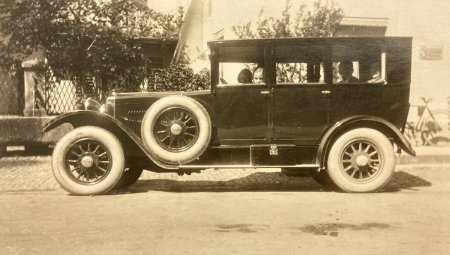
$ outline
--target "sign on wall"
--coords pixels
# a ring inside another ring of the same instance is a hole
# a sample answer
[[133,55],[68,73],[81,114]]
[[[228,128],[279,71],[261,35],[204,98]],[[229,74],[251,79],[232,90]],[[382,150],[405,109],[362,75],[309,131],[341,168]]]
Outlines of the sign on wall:
[[443,58],[443,46],[434,46],[420,45],[420,59],[423,60],[442,60]]

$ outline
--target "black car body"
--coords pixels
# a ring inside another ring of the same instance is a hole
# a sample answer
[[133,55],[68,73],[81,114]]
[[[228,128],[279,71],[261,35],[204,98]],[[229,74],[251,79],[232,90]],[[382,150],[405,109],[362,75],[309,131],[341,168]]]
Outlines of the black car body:
[[[108,98],[102,112],[89,110],[72,112],[58,117],[46,127],[46,132],[65,122],[71,123],[75,129],[82,127],[98,127],[116,137],[123,155],[123,161],[118,168],[133,169],[126,171],[119,171],[114,178],[107,178],[115,169],[111,162],[103,167],[97,162],[114,160],[112,151],[104,141],[96,141],[95,137],[79,135],[56,149],[53,157],[59,158],[59,164],[53,163],[54,171],[59,172],[61,186],[74,194],[95,194],[105,192],[115,187],[131,185],[137,178],[128,177],[134,170],[138,178],[142,169],[188,173],[206,168],[267,167],[289,168],[295,171],[303,169],[312,170],[313,177],[323,184],[332,183],[344,191],[355,192],[366,192],[378,190],[387,183],[394,169],[393,144],[410,154],[415,154],[410,144],[401,132],[406,122],[408,112],[411,70],[411,38],[399,37],[360,37],[356,38],[307,38],[219,41],[209,42],[211,66],[211,90],[188,92],[158,92],[117,94]],[[238,69],[247,69],[253,72],[259,68],[264,70],[264,83],[239,83],[236,78]],[[350,63],[352,78],[349,82],[337,71],[344,62]],[[108,160],[92,153],[94,144],[100,144],[106,153]],[[113,179],[104,187],[87,191],[83,187],[101,186],[105,179]],[[86,147],[73,153],[74,148]],[[71,180],[77,188],[72,187]]]

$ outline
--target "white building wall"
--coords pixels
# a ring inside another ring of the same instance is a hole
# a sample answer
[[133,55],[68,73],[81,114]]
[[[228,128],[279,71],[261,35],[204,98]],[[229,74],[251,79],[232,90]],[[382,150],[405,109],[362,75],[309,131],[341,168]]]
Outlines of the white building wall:
[[[448,108],[447,99],[450,95],[450,16],[450,1],[446,0],[398,0],[394,1],[390,0],[345,0],[341,1],[336,1],[343,9],[346,16],[367,17],[387,18],[388,22],[386,36],[413,36],[412,66],[411,104],[420,104],[420,97],[429,97],[433,99],[431,107],[437,109],[444,109]],[[442,60],[424,60],[420,58],[421,49],[422,45],[428,48],[443,48]]]
[[[338,0],[334,1],[343,8],[345,16],[358,17],[388,18],[386,36],[413,36],[412,69],[411,100],[413,104],[421,103],[419,97],[429,97],[433,98],[432,108],[447,109],[447,99],[450,95],[450,13],[450,1],[446,0]],[[210,29],[217,31],[223,28],[225,32],[225,39],[232,39],[236,37],[230,28],[234,25],[256,19],[262,7],[268,16],[280,15],[284,5],[284,0],[212,0],[212,21]],[[176,5],[187,5],[190,0],[165,0],[163,4],[160,0],[148,0],[149,6],[155,9],[167,10],[174,9]],[[442,60],[424,60],[420,58],[420,51],[421,45],[430,48],[443,47]],[[295,12],[301,3],[311,6],[314,0],[292,0],[293,7],[291,11]]]

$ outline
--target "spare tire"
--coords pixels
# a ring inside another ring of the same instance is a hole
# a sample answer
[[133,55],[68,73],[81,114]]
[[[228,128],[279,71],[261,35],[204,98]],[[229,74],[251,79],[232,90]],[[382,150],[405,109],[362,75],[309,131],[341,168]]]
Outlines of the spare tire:
[[211,138],[211,123],[209,115],[205,108],[197,101],[188,97],[176,95],[164,97],[160,99],[150,106],[143,118],[141,128],[141,136],[144,143],[151,155],[162,162],[170,164],[183,164],[191,162],[200,156],[208,146]]

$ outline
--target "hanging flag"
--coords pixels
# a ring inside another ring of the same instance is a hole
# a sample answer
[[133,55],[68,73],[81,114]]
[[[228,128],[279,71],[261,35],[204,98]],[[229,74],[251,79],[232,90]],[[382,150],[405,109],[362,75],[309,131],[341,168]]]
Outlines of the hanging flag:
[[194,71],[195,73],[205,68],[209,67],[209,61],[208,57],[209,53],[207,45],[207,42],[209,38],[208,29],[208,25],[211,14],[211,2],[208,0],[192,0],[183,19],[178,43],[173,58],[172,63],[188,63]]

